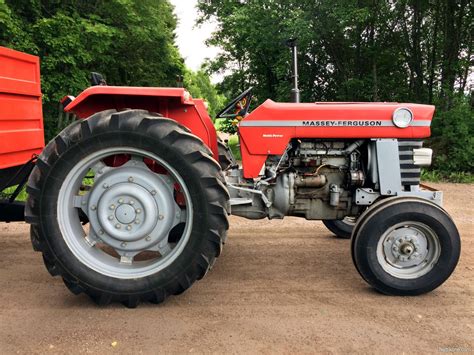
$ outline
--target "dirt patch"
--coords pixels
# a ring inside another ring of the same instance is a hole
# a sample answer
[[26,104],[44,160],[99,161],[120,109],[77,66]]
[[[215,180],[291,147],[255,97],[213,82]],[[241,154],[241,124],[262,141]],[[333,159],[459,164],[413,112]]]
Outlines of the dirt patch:
[[334,239],[321,223],[292,218],[281,221],[249,221],[232,216],[229,238],[223,253],[210,273],[183,295],[171,298],[160,306],[145,304],[134,310],[119,305],[98,308],[87,297],[71,295],[59,279],[50,277],[43,265],[40,254],[32,252],[26,224],[0,224],[0,259],[0,353],[67,353],[98,352],[102,353],[213,352],[259,352],[270,353],[317,352],[402,353],[474,350],[474,203],[474,185],[436,184],[437,188],[445,191],[445,207],[455,220],[462,236],[462,256],[456,271],[444,285],[430,294],[416,297],[387,297],[374,292],[360,277],[352,264],[348,240]]

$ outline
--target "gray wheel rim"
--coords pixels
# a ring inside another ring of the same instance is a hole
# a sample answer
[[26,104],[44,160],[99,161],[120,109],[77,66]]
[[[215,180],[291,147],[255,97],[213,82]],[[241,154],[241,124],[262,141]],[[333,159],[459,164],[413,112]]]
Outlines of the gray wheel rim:
[[[189,240],[193,221],[192,204],[189,191],[183,179],[173,167],[155,154],[131,147],[118,147],[100,150],[89,155],[74,166],[65,178],[59,191],[57,208],[58,222],[64,241],[77,259],[86,266],[103,275],[123,279],[141,278],[154,274],[165,268],[178,258]],[[121,166],[115,167],[107,166],[102,160],[107,157],[122,154],[130,155],[131,159]],[[169,243],[169,236],[172,229],[183,222],[185,226],[181,237],[177,243]],[[144,158],[151,159],[166,170],[165,174],[153,172],[144,162]],[[185,202],[185,208],[180,207],[174,197],[176,183],[180,186]],[[84,229],[79,218],[80,209],[89,217],[89,231]],[[86,174],[94,172],[92,182],[85,192],[81,192]],[[134,259],[142,252],[153,252],[159,256],[145,260]],[[103,251],[105,245],[112,253]]]
[[377,247],[377,259],[381,267],[389,274],[397,278],[404,279],[415,279],[427,274],[436,264],[439,259],[441,252],[441,248],[438,236],[430,227],[422,223],[411,221],[397,224],[387,230],[380,238]]
[[355,225],[357,221],[357,217],[349,216],[348,216],[341,220],[341,222],[348,225],[352,227],[355,226]]

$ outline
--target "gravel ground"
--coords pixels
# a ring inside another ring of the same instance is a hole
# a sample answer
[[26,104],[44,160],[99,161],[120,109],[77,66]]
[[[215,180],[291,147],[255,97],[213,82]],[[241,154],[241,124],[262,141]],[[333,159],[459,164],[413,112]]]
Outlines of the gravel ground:
[[349,241],[334,239],[321,223],[288,218],[283,221],[249,221],[232,216],[230,234],[223,254],[207,277],[180,296],[171,298],[162,305],[143,304],[136,309],[128,309],[120,305],[113,305],[103,308],[97,307],[87,297],[71,295],[59,279],[50,277],[43,266],[40,254],[33,252],[29,242],[28,227],[24,224],[1,224],[0,257],[0,353],[155,353],[159,352],[274,353],[347,353],[425,353],[474,351],[474,203],[474,185],[432,184],[445,192],[445,206],[454,218],[462,236],[462,253],[460,263],[451,278],[440,288],[429,294],[416,297],[390,297],[381,295],[369,288],[355,270],[350,256]]

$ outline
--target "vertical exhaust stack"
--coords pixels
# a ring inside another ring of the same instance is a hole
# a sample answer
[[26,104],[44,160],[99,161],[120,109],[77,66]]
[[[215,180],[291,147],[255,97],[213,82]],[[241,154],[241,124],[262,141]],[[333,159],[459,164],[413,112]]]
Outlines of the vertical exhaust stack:
[[293,87],[291,91],[291,101],[297,103],[301,102],[300,101],[300,91],[298,85],[298,62],[297,53],[298,55],[297,48],[297,39],[290,39],[286,41],[286,45],[291,49],[292,53],[292,71]]

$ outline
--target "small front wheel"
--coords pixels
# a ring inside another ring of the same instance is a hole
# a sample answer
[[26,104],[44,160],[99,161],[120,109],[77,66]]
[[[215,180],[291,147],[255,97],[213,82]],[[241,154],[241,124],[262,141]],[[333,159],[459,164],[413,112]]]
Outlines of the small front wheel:
[[362,277],[372,286],[383,293],[393,295],[417,295],[432,291],[446,281],[456,267],[460,253],[460,238],[456,227],[450,216],[440,207],[426,200],[418,199],[400,199],[396,198],[362,220],[356,228],[352,248],[353,257],[355,265]]
[[346,217],[341,220],[322,220],[323,224],[338,238],[345,239],[350,239],[354,227],[356,223],[357,219],[356,217]]

